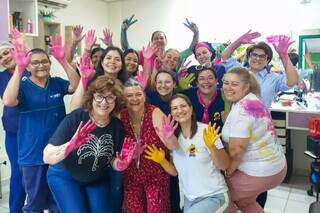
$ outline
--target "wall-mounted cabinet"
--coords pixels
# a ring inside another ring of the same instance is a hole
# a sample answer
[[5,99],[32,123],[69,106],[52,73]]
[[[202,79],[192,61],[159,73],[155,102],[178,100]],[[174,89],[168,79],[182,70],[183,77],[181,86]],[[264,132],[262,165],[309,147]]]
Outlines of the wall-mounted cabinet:
[[28,36],[38,36],[38,0],[0,0],[0,24],[1,28],[0,37],[1,40],[7,39],[10,31],[13,27],[17,28],[20,31],[24,33]]

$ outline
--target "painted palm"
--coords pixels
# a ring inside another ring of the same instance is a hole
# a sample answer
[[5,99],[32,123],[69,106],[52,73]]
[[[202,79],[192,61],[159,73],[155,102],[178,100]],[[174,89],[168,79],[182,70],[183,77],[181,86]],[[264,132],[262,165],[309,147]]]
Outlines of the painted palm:
[[105,134],[98,138],[97,137],[93,135],[88,142],[80,146],[77,152],[78,157],[79,156],[78,160],[78,164],[82,164],[83,160],[89,157],[94,157],[94,161],[92,167],[92,171],[96,171],[96,170],[98,166],[100,156],[101,157],[105,157],[107,158],[107,162],[108,164],[111,160],[114,152],[113,148],[113,144],[112,135],[108,134]]

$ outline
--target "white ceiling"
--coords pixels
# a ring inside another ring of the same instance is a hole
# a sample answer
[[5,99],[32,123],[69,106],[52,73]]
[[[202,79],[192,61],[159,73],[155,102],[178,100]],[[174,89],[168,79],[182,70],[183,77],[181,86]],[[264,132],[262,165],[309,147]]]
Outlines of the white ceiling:
[[314,38],[310,39],[304,39],[304,41],[306,44],[307,48],[309,52],[320,52],[320,38]]

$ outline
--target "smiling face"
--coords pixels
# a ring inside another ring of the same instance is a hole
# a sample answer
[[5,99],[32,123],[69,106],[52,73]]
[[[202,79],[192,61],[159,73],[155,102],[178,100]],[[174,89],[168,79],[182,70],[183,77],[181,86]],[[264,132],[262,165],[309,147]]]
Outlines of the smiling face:
[[201,94],[206,95],[213,95],[216,90],[217,86],[217,81],[212,71],[212,70],[207,69],[209,70],[205,70],[201,71],[198,75],[197,82],[198,89]]
[[109,116],[113,110],[114,110],[116,101],[116,97],[112,92],[108,91],[104,91],[103,93],[99,93],[97,92],[93,94],[92,109],[93,114],[97,115],[95,116],[100,116],[104,117],[105,116]]
[[248,58],[248,62],[250,66],[250,69],[254,72],[258,72],[264,69],[266,66],[268,62],[267,58],[267,54],[266,53],[263,49],[255,48],[250,54]]
[[247,83],[243,82],[241,78],[236,74],[232,73],[228,73],[224,75],[223,80],[223,91],[225,96],[227,100],[234,103],[242,99],[248,92],[250,88],[250,87]]
[[31,75],[33,78],[40,79],[46,79],[49,77],[50,73],[51,63],[49,59],[45,53],[33,53],[31,56],[29,66],[28,64],[28,69],[31,73]]
[[121,56],[119,52],[115,50],[110,50],[105,56],[102,62],[102,66],[105,72],[116,78],[117,78],[118,74],[120,71],[122,67],[122,65]]
[[198,47],[195,51],[195,56],[199,63],[202,64],[210,63],[211,62],[211,58],[212,54],[206,47]]
[[134,53],[128,53],[124,58],[126,68],[127,72],[132,74],[133,73],[137,71],[138,67],[138,56]]
[[186,122],[191,122],[192,112],[193,114],[193,109],[191,105],[189,105],[185,99],[180,97],[174,98],[171,102],[170,106],[171,114],[173,117],[175,121],[176,121],[180,124]]
[[92,55],[91,59],[92,63],[96,69],[96,67],[97,67],[100,60],[102,56],[103,52],[104,51],[100,50],[96,52]]
[[167,43],[166,37],[164,33],[160,31],[156,31],[156,33],[155,31],[152,37],[152,42],[159,48],[160,48],[164,49]]
[[163,69],[169,71],[171,71],[175,69],[177,65],[179,60],[180,54],[177,50],[173,49],[168,50],[165,54],[165,56],[163,60]]
[[132,86],[128,87],[125,87],[124,90],[124,97],[125,103],[127,108],[131,111],[137,112],[142,110],[143,111],[146,100],[144,92],[141,87],[137,86]]
[[13,70],[15,69],[16,64],[10,52],[10,48],[2,48],[4,49],[0,49],[0,65],[6,68],[6,69]]
[[171,75],[163,72],[164,73],[159,73],[156,78],[156,89],[158,93],[162,96],[172,95],[174,87],[175,87],[175,82],[173,80]]

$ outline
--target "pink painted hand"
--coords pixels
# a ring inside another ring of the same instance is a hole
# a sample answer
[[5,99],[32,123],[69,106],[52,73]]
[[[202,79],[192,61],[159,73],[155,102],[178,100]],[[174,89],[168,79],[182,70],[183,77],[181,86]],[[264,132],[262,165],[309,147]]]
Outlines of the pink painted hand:
[[69,144],[66,148],[64,154],[65,158],[66,157],[74,150],[78,148],[83,144],[87,142],[94,135],[90,135],[89,132],[93,131],[96,127],[96,126],[92,120],[90,120],[85,124],[83,126],[83,121],[81,121],[76,132],[69,142]]
[[147,46],[147,48],[145,48],[143,47],[142,51],[143,57],[147,60],[148,60],[154,55],[157,50],[157,48],[155,44],[151,42],[149,42]]
[[23,34],[20,32],[15,28],[13,28],[10,33],[9,36],[10,40],[11,38],[11,43],[14,45],[18,43],[21,44],[23,43]]
[[103,30],[104,37],[99,39],[106,45],[107,47],[108,45],[108,47],[113,45],[112,40],[113,33],[112,33],[110,29],[106,28]]
[[286,60],[287,58],[288,51],[289,47],[293,42],[294,44],[294,41],[289,42],[290,40],[291,39],[287,36],[283,35],[279,37],[279,38],[277,46],[274,42],[273,45],[274,49],[276,50],[279,56],[282,60]]
[[147,146],[147,144],[144,144],[144,145],[140,142],[141,143],[137,143],[135,149],[135,151],[133,155],[133,159],[137,159],[145,150]]
[[90,57],[86,52],[81,58],[80,60],[80,64],[78,68],[80,72],[82,84],[84,89],[88,88],[87,87],[88,82],[92,79],[95,73],[94,65],[92,63]]
[[241,36],[240,37],[238,40],[239,40],[241,44],[253,43],[252,40],[257,38],[261,36],[262,35],[258,32],[251,32],[251,30],[249,30],[249,31]]
[[80,25],[76,25],[73,29],[73,43],[75,46],[79,44],[84,37],[86,35],[82,35],[83,30],[83,26]]
[[161,139],[165,141],[169,139],[173,136],[175,131],[178,126],[178,123],[175,124],[175,121],[170,114],[167,116],[163,115],[162,120],[162,127],[159,129],[157,126],[155,129],[158,135]]
[[28,49],[25,44],[15,43],[14,48],[10,50],[12,56],[17,65],[17,69],[20,75],[22,76],[24,72],[30,61],[31,56]]
[[64,62],[66,54],[66,48],[65,44],[63,47],[62,43],[62,39],[61,35],[56,34],[58,35],[54,36],[50,36],[50,45],[51,45],[49,49],[50,49],[50,53],[62,64]]
[[88,31],[88,32],[85,37],[85,50],[88,52],[90,52],[92,47],[96,42],[96,38],[97,39],[95,35],[95,30],[92,30]]
[[116,164],[116,169],[120,171],[122,171],[126,169],[130,164],[132,160],[137,148],[136,143],[132,140],[134,139],[128,138],[126,137],[124,140],[120,155],[119,154],[117,151],[116,156],[116,160],[115,158]]
[[148,77],[145,75],[144,71],[140,71],[140,69],[137,73],[137,76],[136,74],[135,78],[140,84],[143,88],[145,90],[147,86],[148,81]]

